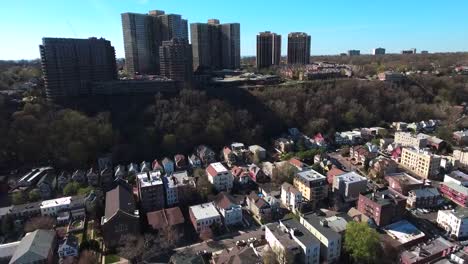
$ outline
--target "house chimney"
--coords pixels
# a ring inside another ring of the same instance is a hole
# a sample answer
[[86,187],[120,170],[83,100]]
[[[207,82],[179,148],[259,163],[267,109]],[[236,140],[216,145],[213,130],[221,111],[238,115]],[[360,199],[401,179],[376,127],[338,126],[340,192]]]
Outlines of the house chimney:
[[324,227],[328,227],[328,221],[326,219],[322,219],[320,222],[320,224]]

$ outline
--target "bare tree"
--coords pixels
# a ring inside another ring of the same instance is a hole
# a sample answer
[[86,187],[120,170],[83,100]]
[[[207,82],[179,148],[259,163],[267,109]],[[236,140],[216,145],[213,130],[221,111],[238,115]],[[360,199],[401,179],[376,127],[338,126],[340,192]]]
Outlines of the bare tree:
[[53,218],[48,216],[40,216],[38,217],[34,217],[30,219],[25,223],[24,230],[26,232],[32,232],[38,229],[53,229],[57,221]]

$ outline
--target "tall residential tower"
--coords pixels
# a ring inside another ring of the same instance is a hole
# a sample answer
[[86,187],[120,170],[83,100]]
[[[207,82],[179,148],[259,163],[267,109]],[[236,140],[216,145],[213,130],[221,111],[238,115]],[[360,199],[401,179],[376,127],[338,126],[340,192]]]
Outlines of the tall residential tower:
[[288,34],[288,47],[287,60],[288,64],[309,64],[310,60],[310,56],[311,38],[308,34],[301,32],[294,32]]
[[257,68],[265,68],[269,67],[273,65],[279,65],[281,57],[281,35],[267,31],[266,32],[262,32],[257,35],[257,51],[256,62]]
[[193,67],[195,71],[229,69],[235,69],[240,67],[240,23],[219,24],[219,20],[215,19],[211,19],[206,23],[193,23],[190,25],[191,31],[191,39],[193,58]]
[[172,14],[165,14],[164,11],[154,10],[146,14],[125,13],[121,14],[123,31],[126,66],[127,71],[130,75],[141,74],[160,74],[159,48],[163,42],[175,38],[184,39],[188,40],[188,35],[187,20],[182,19],[180,15]]

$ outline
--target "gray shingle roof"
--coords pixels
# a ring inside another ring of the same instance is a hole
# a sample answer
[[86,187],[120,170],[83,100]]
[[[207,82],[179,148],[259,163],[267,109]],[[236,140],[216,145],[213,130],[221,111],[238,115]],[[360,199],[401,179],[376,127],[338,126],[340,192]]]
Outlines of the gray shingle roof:
[[17,263],[33,263],[36,261],[41,261],[47,258],[52,248],[55,237],[55,232],[51,230],[44,230],[40,229],[33,232],[27,233],[18,246],[11,260],[10,259],[10,264]]

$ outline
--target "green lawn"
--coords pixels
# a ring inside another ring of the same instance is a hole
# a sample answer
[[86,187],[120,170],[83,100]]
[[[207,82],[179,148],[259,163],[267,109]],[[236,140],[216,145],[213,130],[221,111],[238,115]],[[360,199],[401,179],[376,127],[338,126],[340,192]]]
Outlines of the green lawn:
[[109,264],[114,263],[120,261],[120,257],[116,255],[106,255],[105,258],[105,264]]

